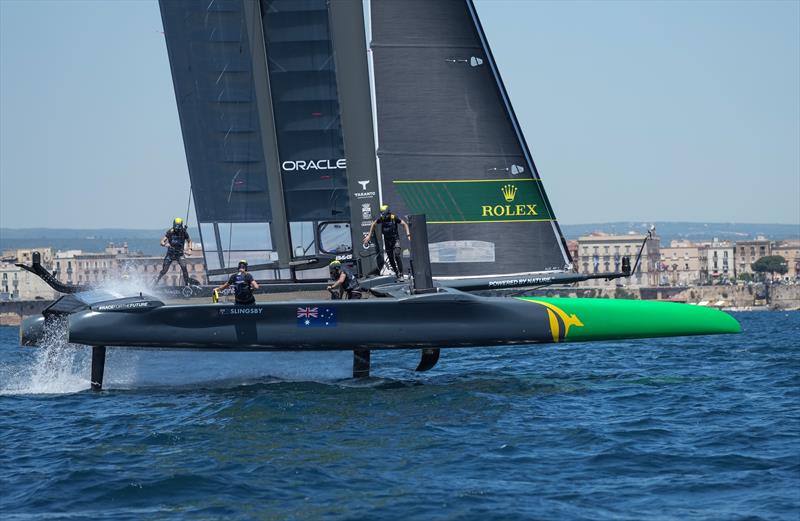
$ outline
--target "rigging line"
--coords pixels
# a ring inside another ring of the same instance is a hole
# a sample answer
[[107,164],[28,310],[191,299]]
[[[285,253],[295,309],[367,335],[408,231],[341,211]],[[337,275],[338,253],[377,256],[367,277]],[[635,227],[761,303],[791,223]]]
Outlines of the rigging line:
[[192,187],[190,182],[188,199],[187,204],[186,217],[184,221],[188,229],[188,221],[191,204],[192,198]]

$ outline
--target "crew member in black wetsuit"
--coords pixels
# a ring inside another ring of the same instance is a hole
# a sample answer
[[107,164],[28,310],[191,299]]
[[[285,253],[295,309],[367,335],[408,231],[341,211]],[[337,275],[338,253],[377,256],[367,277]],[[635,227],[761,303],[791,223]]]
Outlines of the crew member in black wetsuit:
[[[402,258],[402,251],[399,242],[399,224],[403,226],[405,230],[407,238],[411,240],[410,230],[406,222],[397,216],[392,214],[388,205],[382,205],[380,208],[381,212],[380,216],[373,222],[368,233],[364,239],[364,246],[368,245],[373,234],[376,225],[380,224],[383,237],[385,250],[388,256],[390,265],[397,277],[402,277],[403,273]],[[378,261],[382,266],[382,258]]]
[[[162,269],[154,283],[155,286],[167,272],[173,261],[177,261],[181,269],[183,277],[184,285],[189,285],[189,278],[184,255],[191,256],[192,248],[192,242],[182,218],[176,217],[173,222],[172,228],[168,229],[160,242],[161,246],[169,248],[163,262]],[[188,249],[184,252],[184,244],[188,244]]]
[[223,290],[231,286],[234,286],[235,300],[236,305],[251,305],[256,303],[253,291],[259,288],[258,284],[247,270],[248,264],[246,260],[240,260],[238,264],[238,272],[231,275],[226,283],[214,289],[215,293]]
[[331,294],[331,300],[338,300],[343,298],[350,299],[360,299],[362,295],[358,291],[358,284],[357,279],[353,273],[347,268],[343,266],[340,261],[334,260],[329,264],[330,276],[334,283],[326,287]]

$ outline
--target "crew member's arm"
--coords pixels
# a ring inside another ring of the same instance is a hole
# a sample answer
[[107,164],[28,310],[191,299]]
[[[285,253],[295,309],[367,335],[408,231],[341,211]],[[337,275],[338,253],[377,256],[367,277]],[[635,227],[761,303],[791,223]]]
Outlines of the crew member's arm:
[[215,288],[215,290],[221,291],[231,286],[235,278],[235,274],[230,276],[228,280],[228,281],[222,285],[218,287]]
[[187,231],[186,236],[186,240],[188,248],[185,252],[186,255],[189,256],[191,255],[193,247],[193,243]]
[[407,239],[409,239],[410,241],[411,237],[410,230],[408,224],[403,220],[399,218],[398,219],[399,221],[403,226],[406,232]]
[[369,242],[371,238],[374,231],[375,225],[376,225],[378,221],[377,219],[373,221],[371,225],[368,233],[365,237],[363,241],[364,246],[365,245],[369,244]]
[[335,289],[344,284],[346,280],[346,273],[342,272],[339,277],[332,285],[328,286],[328,290]]
[[168,231],[162,238],[160,242],[160,244],[162,247],[166,247],[168,242],[168,238],[167,233],[169,233]]
[[258,284],[252,276],[251,275],[250,284],[251,288],[255,290],[259,289],[259,285]]

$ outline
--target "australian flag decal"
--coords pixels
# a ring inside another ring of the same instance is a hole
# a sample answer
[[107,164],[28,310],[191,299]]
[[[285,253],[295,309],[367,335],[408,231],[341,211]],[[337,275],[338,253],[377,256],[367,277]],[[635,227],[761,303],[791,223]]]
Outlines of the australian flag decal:
[[297,307],[297,327],[336,327],[336,312],[335,308],[323,307]]

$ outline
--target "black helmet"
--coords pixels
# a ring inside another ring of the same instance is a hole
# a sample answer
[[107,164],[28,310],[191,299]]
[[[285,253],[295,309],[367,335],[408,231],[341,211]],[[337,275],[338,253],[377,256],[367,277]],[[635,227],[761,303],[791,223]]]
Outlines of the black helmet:
[[246,271],[248,267],[248,262],[245,260],[243,259],[238,262],[238,268],[236,269],[240,269],[244,268]]

